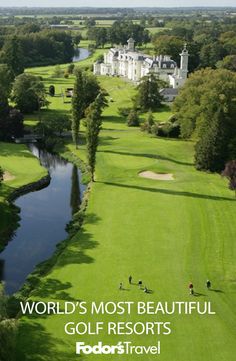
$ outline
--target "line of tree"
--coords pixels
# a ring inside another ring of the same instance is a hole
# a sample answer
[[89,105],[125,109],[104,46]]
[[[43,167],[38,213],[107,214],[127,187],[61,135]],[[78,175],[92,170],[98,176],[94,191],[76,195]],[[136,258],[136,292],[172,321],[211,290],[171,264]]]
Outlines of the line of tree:
[[69,32],[63,31],[45,29],[40,31],[23,34],[6,35],[0,53],[0,63],[5,63],[13,70],[15,75],[17,75],[23,72],[24,68],[32,66],[47,65],[71,62],[74,52],[74,48],[73,37]]
[[185,22],[179,22],[171,29],[164,29],[160,32],[156,33],[152,36],[152,43],[156,54],[168,54],[179,64],[179,54],[184,42],[188,42],[189,58],[189,71],[206,67],[219,68],[224,68],[235,71],[236,69],[235,59],[236,53],[236,34],[235,25],[229,26],[225,26],[221,24],[207,24],[201,23],[201,27],[198,22],[192,22],[185,24]]
[[14,137],[22,136],[23,132],[23,114],[18,110],[9,105],[9,98],[11,93],[13,80],[14,78],[13,74],[6,64],[0,64],[0,140],[9,141]]
[[236,158],[236,124],[235,120],[236,108],[236,74],[230,71],[223,69],[219,69],[215,70],[208,68],[196,72],[191,75],[181,90],[174,103],[173,109],[180,125],[181,133],[181,137],[186,139],[193,138],[196,140],[195,153],[195,162],[196,168],[200,170],[223,171],[226,162]]
[[88,72],[84,71],[79,68],[75,68],[75,80],[73,92],[72,105],[72,132],[73,138],[76,148],[78,147],[78,141],[80,128],[80,124],[81,120],[85,117],[85,111],[96,98],[101,90],[100,86],[95,76]]
[[88,39],[95,41],[97,47],[103,47],[106,43],[117,44],[121,44],[123,45],[127,43],[127,39],[131,37],[136,41],[136,45],[141,45],[149,42],[150,38],[148,30],[146,30],[144,26],[134,23],[130,20],[120,20],[114,22],[110,28],[100,27],[101,28],[94,27],[90,27],[87,33]]

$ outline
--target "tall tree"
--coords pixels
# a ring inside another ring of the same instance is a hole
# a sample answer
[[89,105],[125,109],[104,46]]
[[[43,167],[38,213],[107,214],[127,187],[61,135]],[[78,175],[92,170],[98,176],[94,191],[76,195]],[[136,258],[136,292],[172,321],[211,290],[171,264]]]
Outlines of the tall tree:
[[25,113],[30,113],[36,110],[39,110],[41,106],[46,104],[46,93],[44,85],[38,77],[28,74],[23,73],[23,74],[17,76],[13,85],[13,95],[12,97],[16,104],[18,109]]
[[1,115],[1,110],[7,107],[8,105],[8,99],[10,95],[12,86],[12,82],[13,78],[12,73],[9,68],[6,64],[0,64],[0,113]]
[[162,95],[160,93],[160,88],[164,86],[164,82],[159,79],[159,78],[152,73],[142,78],[140,83],[137,88],[137,94],[135,98],[135,105],[140,108],[144,111],[150,111],[148,110],[154,111],[158,109],[161,105],[161,103],[163,99]]
[[74,85],[73,95],[72,102],[72,132],[73,138],[76,148],[78,147],[78,139],[80,127],[80,120],[85,116],[85,111],[89,106],[96,98],[100,91],[100,87],[95,77],[82,70],[77,68],[75,72],[76,77]]
[[2,51],[2,59],[4,63],[6,63],[13,72],[16,77],[18,75],[24,72],[24,54],[22,48],[20,39],[16,36],[12,36],[14,37],[9,37],[5,42]]
[[94,174],[96,162],[96,153],[98,145],[99,137],[99,133],[101,129],[102,124],[102,120],[101,116],[102,110],[107,104],[105,97],[105,94],[101,92],[90,106],[87,113],[87,125],[86,130],[87,152],[88,162],[90,169],[91,173],[92,181],[94,181]]
[[79,209],[79,207],[81,203],[81,198],[79,182],[78,169],[76,165],[73,165],[72,171],[71,184],[71,195],[70,202],[72,213],[73,216]]

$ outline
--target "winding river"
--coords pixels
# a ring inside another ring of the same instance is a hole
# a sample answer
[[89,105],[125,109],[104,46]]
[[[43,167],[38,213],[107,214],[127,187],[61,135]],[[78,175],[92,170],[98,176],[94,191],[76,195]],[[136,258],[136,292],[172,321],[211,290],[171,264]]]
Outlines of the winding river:
[[23,284],[28,274],[33,271],[34,267],[39,263],[51,256],[55,250],[56,244],[66,238],[67,234],[65,228],[67,224],[71,219],[73,214],[79,207],[85,187],[81,182],[81,172],[77,167],[56,155],[41,150],[35,145],[30,145],[30,150],[35,156],[39,158],[41,165],[47,169],[51,177],[50,183],[47,187],[37,191],[29,193],[18,198],[15,203],[20,209],[20,225],[12,239],[0,255],[0,280],[5,282],[6,293],[11,294],[17,291]]
[[[6,247],[0,254],[0,281],[4,281],[6,293],[11,294],[19,290],[27,278],[28,274],[32,272],[36,265],[52,256],[58,243],[67,237],[66,226],[71,219],[73,214],[79,207],[85,187],[81,182],[81,172],[76,166],[55,155],[43,150],[32,144],[29,146],[32,153],[39,158],[41,165],[47,169],[51,178],[50,184],[46,187],[40,190],[26,194],[20,197],[14,202],[16,206],[20,208],[20,219],[19,226],[11,240]],[[77,62],[88,58],[90,54],[89,50],[85,48],[77,48],[72,62]]]

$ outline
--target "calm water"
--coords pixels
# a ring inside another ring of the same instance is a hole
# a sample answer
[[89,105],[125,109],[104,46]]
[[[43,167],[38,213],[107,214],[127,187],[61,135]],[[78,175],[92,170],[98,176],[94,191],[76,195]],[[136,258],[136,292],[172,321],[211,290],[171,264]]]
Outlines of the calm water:
[[90,51],[88,49],[84,48],[78,48],[77,50],[76,48],[75,54],[73,58],[73,62],[77,62],[85,59],[89,57],[90,53]]
[[56,244],[66,238],[67,234],[65,230],[66,224],[71,220],[73,212],[78,209],[85,187],[80,181],[81,177],[81,173],[75,166],[59,157],[51,154],[45,151],[39,151],[35,145],[30,145],[31,152],[38,157],[42,165],[48,169],[51,177],[51,183],[45,188],[38,191],[32,192],[17,199],[14,203],[21,209],[20,214],[20,226],[17,230],[15,235],[1,254],[0,252],[0,279],[5,281],[6,292],[10,294],[18,290],[24,282],[27,276],[34,268],[37,264],[51,256],[55,250]]

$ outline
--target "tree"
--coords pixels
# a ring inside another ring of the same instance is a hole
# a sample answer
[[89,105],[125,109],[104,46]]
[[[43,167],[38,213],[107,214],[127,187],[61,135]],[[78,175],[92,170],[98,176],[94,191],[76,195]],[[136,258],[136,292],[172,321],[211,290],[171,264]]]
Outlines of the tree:
[[158,35],[157,33],[157,35],[153,37],[152,41],[156,55],[167,55],[171,56],[171,58],[177,62],[179,62],[179,55],[183,47],[184,39],[179,38],[179,37],[168,35]]
[[229,181],[229,189],[234,190],[235,192],[235,198],[236,196],[236,160],[232,160],[226,163],[224,171],[222,172],[222,176],[227,177],[227,178]]
[[16,336],[17,330],[17,323],[16,319],[10,319],[8,315],[7,309],[8,303],[8,297],[5,295],[4,290],[2,285],[0,283],[0,360],[3,361],[14,361],[15,359]]
[[63,76],[63,71],[60,66],[61,65],[56,65],[53,72],[52,77],[57,78],[59,78]]
[[149,111],[148,114],[147,118],[143,124],[141,130],[146,131],[149,133],[151,133],[151,131],[152,127],[155,123],[153,115],[151,111]]
[[129,113],[127,120],[127,124],[129,127],[134,126],[139,126],[139,119],[137,111],[134,109],[132,109]]
[[222,101],[225,105],[225,112],[229,114],[228,121],[232,122],[232,129],[234,129],[234,124],[233,120],[235,108],[235,99],[234,95],[236,91],[236,75],[233,73],[224,69],[213,70],[213,69],[208,68],[206,69],[200,70],[191,75],[181,89],[179,94],[176,98],[173,105],[173,110],[180,124],[181,132],[181,137],[187,139],[191,137],[197,138],[199,135],[199,131],[201,127],[203,119],[205,119],[204,115],[211,105],[211,114],[204,124],[211,121],[211,115],[215,113],[218,109],[218,107]]
[[200,51],[200,66],[203,67],[210,67],[214,68],[216,67],[216,63],[224,57],[225,53],[223,46],[218,42],[214,41],[214,42],[204,45],[203,46]]
[[79,209],[81,202],[81,198],[79,182],[78,169],[76,165],[73,165],[72,171],[71,184],[71,195],[70,202],[72,213],[73,216]]
[[2,49],[2,57],[3,63],[7,64],[9,68],[13,71],[14,75],[16,76],[24,72],[24,55],[20,40],[16,37],[18,36],[12,36],[14,37],[10,37],[6,40]]
[[0,169],[0,186],[3,180],[4,172],[4,171],[1,166]]
[[195,162],[196,168],[201,170],[220,171],[224,168],[224,164],[231,157],[232,151],[232,145],[235,144],[236,134],[236,125],[235,121],[236,105],[235,97],[236,89],[236,75],[228,70],[222,69],[215,70],[207,68],[192,74],[183,87],[180,92],[174,103],[173,109],[181,128],[181,138],[194,138],[198,140],[195,149]]
[[73,74],[75,66],[75,64],[74,63],[70,63],[67,68],[68,75],[69,74]]
[[137,88],[137,94],[134,100],[135,100],[135,105],[141,109],[142,111],[146,111],[150,110],[154,111],[160,108],[163,98],[159,92],[161,87],[163,87],[164,83],[164,82],[159,79],[159,78],[152,73],[142,78],[140,83]]
[[108,32],[107,28],[95,28],[95,27],[89,29],[87,34],[89,39],[95,41],[96,47],[104,47],[104,46],[108,41]]
[[[217,113],[215,113],[209,124],[209,122],[204,126],[202,127],[199,139],[195,147],[195,163],[196,169],[201,170],[209,170],[215,172],[221,171],[223,169],[225,162],[227,158],[227,140],[226,131],[224,125],[223,115],[220,109]],[[207,114],[202,117],[207,118]],[[207,120],[203,119],[203,123]]]
[[94,180],[94,174],[96,162],[96,153],[98,145],[99,139],[99,133],[101,129],[102,124],[102,120],[101,116],[103,108],[107,105],[107,103],[105,99],[105,94],[102,92],[100,92],[93,103],[89,106],[87,113],[87,124],[86,131],[87,151],[88,163],[91,173],[91,177],[93,182]]
[[8,105],[8,99],[10,95],[12,86],[12,82],[13,78],[12,73],[9,68],[6,64],[0,64],[0,115],[1,113],[1,109],[3,109],[7,107]]
[[40,123],[38,123],[37,128],[40,132],[42,134],[46,137],[51,136],[61,136],[63,132],[69,131],[71,127],[71,123],[70,119],[67,115],[63,114],[57,114],[54,116],[48,117],[44,117],[42,118]]
[[135,41],[136,46],[137,45],[142,45],[143,43],[147,43],[150,39],[149,34],[145,27],[139,24],[134,24],[132,21],[128,20],[124,20],[120,21],[116,20],[111,27],[112,28],[107,29],[108,33],[108,37],[109,39],[112,44],[123,44],[123,45],[127,43],[128,38],[132,37]]
[[4,109],[4,113],[3,110],[0,115],[0,140],[5,141],[11,141],[13,136],[14,137],[21,137],[23,134],[23,114],[19,112],[20,111],[16,109],[8,106]]
[[30,113],[40,109],[40,107],[46,104],[46,94],[44,85],[39,78],[30,74],[25,74],[25,73],[17,76],[13,85],[13,94],[12,98],[15,102],[17,107],[21,112],[26,113]]
[[72,104],[72,133],[76,148],[78,147],[78,138],[80,127],[80,120],[85,116],[85,111],[89,106],[96,98],[100,91],[100,87],[95,77],[82,70],[77,68],[75,72],[76,79],[75,80],[73,93]]
[[227,69],[231,71],[236,71],[236,55],[229,55],[225,57],[224,56],[223,60],[217,62],[216,66],[219,68]]
[[49,88],[49,92],[50,96],[54,97],[55,93],[55,86],[54,85],[50,85]]

